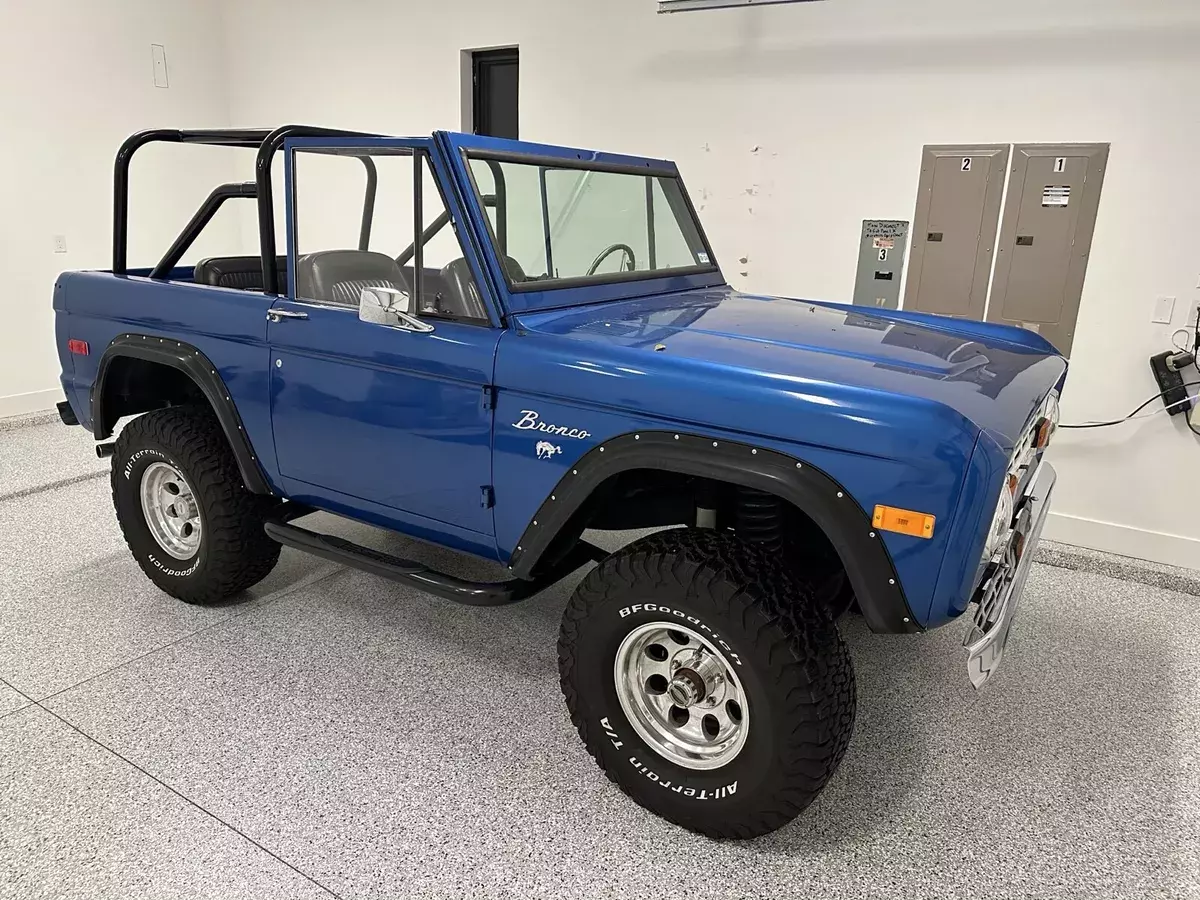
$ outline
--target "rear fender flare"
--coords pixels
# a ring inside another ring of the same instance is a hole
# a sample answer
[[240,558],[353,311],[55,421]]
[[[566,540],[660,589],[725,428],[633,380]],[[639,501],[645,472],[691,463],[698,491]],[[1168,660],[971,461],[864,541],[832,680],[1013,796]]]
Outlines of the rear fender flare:
[[195,383],[212,408],[232,449],[246,488],[257,495],[273,493],[248,438],[231,396],[215,366],[200,350],[189,344],[158,336],[127,333],[116,337],[106,349],[99,363],[90,398],[94,438],[101,440],[110,437],[116,423],[105,420],[103,402],[107,376],[114,361],[120,358],[133,358],[160,364],[180,371]]
[[789,455],[745,444],[680,433],[649,431],[623,434],[596,446],[570,467],[533,516],[510,559],[509,566],[517,577],[530,578],[542,554],[592,492],[611,476],[630,469],[655,469],[714,479],[774,494],[796,506],[822,528],[840,557],[868,624],[875,632],[900,633],[923,631],[912,613],[889,552],[864,509],[847,490],[822,471]]

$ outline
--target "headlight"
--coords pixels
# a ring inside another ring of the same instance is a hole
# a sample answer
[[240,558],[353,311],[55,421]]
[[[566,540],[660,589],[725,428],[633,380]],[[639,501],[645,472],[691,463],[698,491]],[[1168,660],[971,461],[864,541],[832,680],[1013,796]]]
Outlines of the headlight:
[[1014,498],[1011,478],[1006,478],[988,534],[985,544],[984,561],[991,560],[1001,548],[1012,522],[1014,514]]

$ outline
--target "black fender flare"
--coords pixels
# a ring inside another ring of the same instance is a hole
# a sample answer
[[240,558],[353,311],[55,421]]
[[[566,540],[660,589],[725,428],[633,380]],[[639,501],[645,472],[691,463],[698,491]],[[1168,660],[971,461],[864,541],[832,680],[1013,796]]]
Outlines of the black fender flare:
[[718,480],[770,493],[786,500],[808,515],[824,532],[840,556],[869,628],[878,633],[903,633],[923,631],[910,609],[890,554],[866,511],[845,488],[819,469],[786,454],[746,444],[684,433],[645,431],[620,435],[597,445],[572,465],[534,514],[509,562],[515,576],[527,579],[555,537],[596,488],[613,475],[632,469],[656,469]]
[[246,488],[257,495],[273,493],[250,442],[231,396],[216,368],[200,350],[189,344],[152,335],[125,333],[115,338],[105,350],[99,363],[90,398],[92,417],[93,435],[97,441],[110,437],[116,422],[105,421],[103,400],[106,379],[113,362],[120,358],[133,358],[160,364],[180,371],[195,383],[211,406],[232,449]]

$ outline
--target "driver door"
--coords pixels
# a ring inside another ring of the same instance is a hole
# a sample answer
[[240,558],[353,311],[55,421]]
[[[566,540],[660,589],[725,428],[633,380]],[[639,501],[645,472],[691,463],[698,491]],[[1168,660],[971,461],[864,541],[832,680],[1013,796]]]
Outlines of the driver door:
[[[466,259],[456,233],[461,217],[452,197],[448,208],[439,184],[440,168],[431,140],[325,139],[291,140],[286,147],[288,215],[288,296],[273,305],[269,318],[271,416],[280,475],[289,497],[494,557],[495,550],[490,502],[492,409],[490,389],[496,345],[502,332],[479,287],[477,259]],[[361,320],[359,301],[364,289],[383,289],[408,306],[409,318]]]

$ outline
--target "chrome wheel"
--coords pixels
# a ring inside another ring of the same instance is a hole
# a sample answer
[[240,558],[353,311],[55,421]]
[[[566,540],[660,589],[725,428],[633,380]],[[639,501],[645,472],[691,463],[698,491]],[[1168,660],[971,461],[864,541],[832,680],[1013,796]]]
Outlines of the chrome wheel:
[[164,462],[154,462],[145,469],[141,479],[140,496],[142,510],[150,533],[161,548],[176,559],[187,560],[195,555],[201,543],[202,523],[199,507],[191,487],[176,467]]
[[659,754],[671,762],[690,769],[709,770],[722,767],[734,759],[744,746],[749,730],[749,709],[742,685],[724,656],[712,643],[691,628],[658,622],[641,625],[625,637],[617,651],[614,667],[616,693],[624,713],[640,737]]

